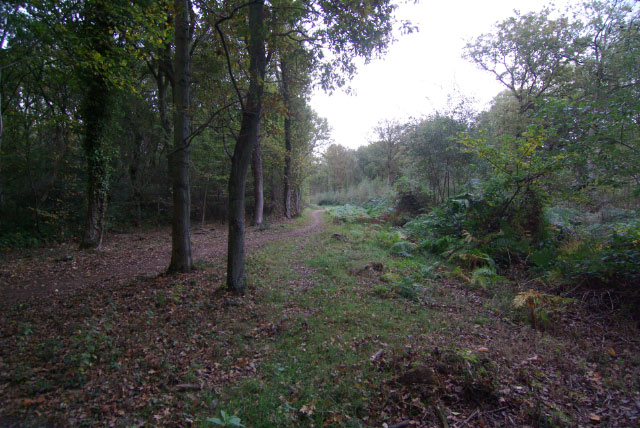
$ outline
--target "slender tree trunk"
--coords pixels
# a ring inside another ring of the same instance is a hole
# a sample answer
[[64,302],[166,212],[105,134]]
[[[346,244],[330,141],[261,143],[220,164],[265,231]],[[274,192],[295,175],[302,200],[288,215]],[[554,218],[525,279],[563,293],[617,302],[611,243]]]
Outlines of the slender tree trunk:
[[294,190],[295,210],[295,215],[297,216],[301,214],[301,208],[300,204],[301,200],[301,192],[299,186],[295,186]]
[[250,60],[249,75],[249,88],[242,115],[241,127],[232,159],[232,166],[229,181],[229,223],[228,246],[227,285],[232,292],[239,295],[244,294],[246,288],[244,234],[245,236],[244,211],[244,195],[247,173],[253,149],[259,137],[259,132],[266,63],[263,22],[264,18],[264,0],[257,0],[249,5],[249,36],[248,47]]
[[202,228],[204,228],[205,224],[206,214],[207,198],[209,182],[208,178],[205,183],[203,198],[202,208],[201,227]]
[[264,179],[263,174],[262,156],[260,139],[257,140],[252,156],[252,168],[254,180],[254,199],[255,203],[254,210],[254,225],[258,226],[262,224],[263,219],[264,199],[264,187],[263,183]]
[[387,177],[386,182],[387,180],[387,186],[390,186],[391,184],[391,162],[388,158],[387,161]]
[[168,112],[167,91],[169,84],[169,80],[163,71],[159,71],[157,82],[158,88],[158,99],[160,119],[163,135],[162,141],[163,145],[163,149],[170,149],[170,141],[172,133],[171,127],[171,123]]
[[190,194],[189,171],[189,146],[188,139],[190,131],[190,100],[189,96],[191,59],[189,52],[191,36],[189,26],[191,4],[189,0],[175,0],[175,29],[176,33],[173,96],[174,100],[174,146],[169,155],[169,164],[173,195],[172,246],[172,253],[169,271],[188,272],[192,269],[192,255],[190,237]]
[[281,58],[281,91],[284,103],[285,110],[284,125],[285,158],[284,175],[284,181],[283,185],[284,189],[284,211],[285,217],[289,219],[292,217],[291,206],[291,154],[292,150],[291,137],[291,104],[289,82],[289,74],[288,65],[285,60]]
[[27,174],[29,182],[33,196],[34,203],[33,210],[34,218],[34,222],[36,226],[36,230],[39,234],[41,232],[40,223],[40,217],[39,202],[40,198],[33,178],[31,156],[31,145],[29,137],[29,124],[25,128],[25,138],[28,142],[27,147],[27,152],[25,157],[26,163]]
[[[2,175],[2,152],[3,130],[3,126],[4,126],[2,114],[2,92],[0,89],[0,227],[2,224],[1,219],[3,218],[2,214],[3,210],[4,200],[3,188]],[[0,83],[2,80],[2,69],[0,66]]]
[[138,132],[134,130],[136,143],[132,161],[129,167],[129,176],[133,194],[133,199],[136,209],[136,226],[140,227],[142,219],[141,206],[141,193],[138,181],[138,171],[143,140],[143,136]]

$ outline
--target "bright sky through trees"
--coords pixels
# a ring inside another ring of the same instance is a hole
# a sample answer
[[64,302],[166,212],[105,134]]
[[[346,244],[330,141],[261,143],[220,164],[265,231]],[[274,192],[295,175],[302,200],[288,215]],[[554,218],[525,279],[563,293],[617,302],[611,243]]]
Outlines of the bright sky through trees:
[[[537,0],[489,0],[481,2],[473,0],[439,1],[422,0],[418,5],[411,2],[399,5],[398,14],[399,20],[407,19],[419,27],[419,32],[407,35],[396,34],[396,40],[385,57],[360,66],[358,74],[351,84],[354,94],[350,95],[340,90],[329,96],[318,89],[312,97],[311,106],[323,117],[327,118],[332,129],[332,138],[336,143],[353,148],[366,144],[374,137],[372,133],[373,128],[380,120],[395,118],[402,120],[412,116],[418,117],[446,107],[448,94],[457,93],[474,98],[482,108],[500,91],[504,89],[489,73],[479,70],[475,65],[461,57],[463,48],[467,41],[491,30],[493,24],[512,15],[515,9],[524,13],[539,10],[550,2]],[[555,3],[560,7],[570,3],[566,0]]]

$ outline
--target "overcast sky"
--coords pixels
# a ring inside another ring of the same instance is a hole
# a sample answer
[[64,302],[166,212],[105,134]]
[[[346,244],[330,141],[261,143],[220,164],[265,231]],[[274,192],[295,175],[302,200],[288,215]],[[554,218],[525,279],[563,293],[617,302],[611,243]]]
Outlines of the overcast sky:
[[[419,32],[407,35],[396,34],[397,41],[391,46],[385,57],[360,66],[358,74],[351,84],[356,94],[350,96],[340,90],[331,95],[318,91],[312,96],[311,105],[319,115],[328,119],[334,142],[352,148],[364,145],[373,140],[372,128],[383,119],[404,119],[423,116],[446,107],[448,93],[459,92],[478,101],[479,107],[486,106],[496,94],[504,88],[493,77],[462,58],[463,48],[467,41],[491,30],[493,24],[512,15],[514,9],[526,12],[541,9],[549,1],[533,0],[421,0],[419,4],[400,4],[397,15],[398,19],[409,19],[419,27]],[[556,1],[561,5],[573,0]]]

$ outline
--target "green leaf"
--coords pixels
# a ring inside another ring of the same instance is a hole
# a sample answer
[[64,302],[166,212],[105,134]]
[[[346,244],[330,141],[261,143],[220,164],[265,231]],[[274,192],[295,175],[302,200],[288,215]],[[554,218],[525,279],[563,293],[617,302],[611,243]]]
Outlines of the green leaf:
[[208,422],[212,423],[217,425],[224,426],[225,424],[222,420],[216,417],[212,417],[214,418],[208,418],[207,421]]

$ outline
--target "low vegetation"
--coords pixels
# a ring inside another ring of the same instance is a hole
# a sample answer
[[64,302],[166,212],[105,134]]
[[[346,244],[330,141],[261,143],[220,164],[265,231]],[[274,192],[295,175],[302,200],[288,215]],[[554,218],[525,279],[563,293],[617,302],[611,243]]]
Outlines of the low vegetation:
[[640,371],[639,346],[629,323],[589,311],[584,305],[537,291],[538,282],[527,279],[510,280],[487,273],[469,274],[473,266],[452,262],[415,246],[400,252],[393,249],[409,237],[401,230],[361,215],[362,209],[343,207],[331,210],[323,230],[295,242],[275,242],[249,257],[249,296],[236,298],[225,291],[221,263],[204,263],[197,272],[177,276],[137,279],[123,285],[80,291],[74,298],[16,304],[7,310],[1,333],[0,376],[3,423],[14,421],[35,425],[120,426],[375,427],[403,423],[407,426],[451,426],[465,422],[468,426],[576,426],[599,422],[612,426],[632,426],[638,420],[634,405]]

